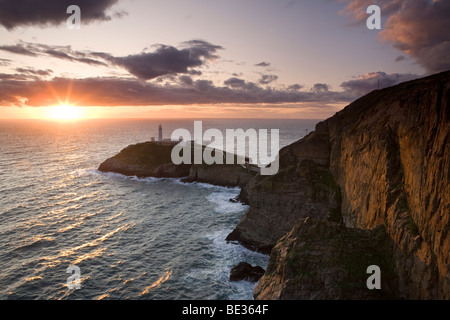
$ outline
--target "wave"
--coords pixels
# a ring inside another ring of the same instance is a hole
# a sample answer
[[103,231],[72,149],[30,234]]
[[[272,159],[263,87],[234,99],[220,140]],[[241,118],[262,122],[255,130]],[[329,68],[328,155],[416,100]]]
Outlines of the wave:
[[213,209],[216,213],[220,213],[229,214],[242,212],[244,210],[248,209],[248,206],[238,202],[231,202],[230,199],[234,198],[239,194],[236,192],[229,192],[227,189],[227,192],[216,192],[212,193],[205,198],[209,201],[217,206]]
[[35,250],[43,247],[52,245],[55,239],[52,237],[36,236],[29,239],[28,238],[27,243],[24,244],[19,246],[12,250],[15,252],[27,250]]
[[102,172],[96,169],[89,169],[85,171],[85,174],[101,176],[117,179],[130,180],[141,182],[150,183],[155,183],[163,181],[168,181],[177,184],[185,186],[190,186],[202,188],[206,189],[210,189],[230,191],[239,192],[241,187],[236,187],[220,186],[203,182],[196,182],[198,181],[190,182],[186,182],[183,180],[187,177],[176,178],[162,177],[146,177],[128,176],[123,174],[111,172]]

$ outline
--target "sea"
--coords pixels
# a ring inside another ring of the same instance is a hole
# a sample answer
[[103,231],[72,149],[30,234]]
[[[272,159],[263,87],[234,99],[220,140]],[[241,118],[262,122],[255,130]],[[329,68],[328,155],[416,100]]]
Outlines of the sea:
[[[158,136],[158,125],[162,125],[164,137],[169,137],[175,129],[184,128],[193,133],[194,119],[94,119],[63,122],[38,120],[0,120],[0,299],[73,300],[140,300],[252,300],[255,284],[247,281],[229,282],[231,267],[242,261],[266,268],[270,256],[248,250],[239,244],[226,242],[225,238],[240,221],[248,206],[229,201],[239,195],[239,188],[220,187],[203,183],[184,183],[181,179],[129,177],[113,173],[101,173],[96,169],[104,160],[113,156],[129,145],[147,141]],[[319,120],[284,119],[202,119],[203,129],[216,128],[225,133],[225,129],[279,129],[279,148],[289,145],[313,130]]]

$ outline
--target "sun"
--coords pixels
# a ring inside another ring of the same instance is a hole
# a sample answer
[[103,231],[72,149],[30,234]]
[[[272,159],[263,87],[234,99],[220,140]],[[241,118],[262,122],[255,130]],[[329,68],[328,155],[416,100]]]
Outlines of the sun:
[[50,108],[48,114],[48,118],[55,120],[75,120],[79,119],[83,117],[83,113],[81,108],[69,105],[63,104],[64,105],[55,106]]

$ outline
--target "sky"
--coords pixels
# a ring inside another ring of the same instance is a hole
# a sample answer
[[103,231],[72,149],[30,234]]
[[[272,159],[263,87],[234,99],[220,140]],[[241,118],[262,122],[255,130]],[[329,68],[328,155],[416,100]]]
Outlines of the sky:
[[[300,118],[325,119],[370,91],[450,69],[450,0],[161,0],[45,0],[0,0],[0,118],[238,118]],[[365,23],[371,15],[365,11],[373,3],[381,8],[381,29],[369,29]],[[81,11],[79,29],[68,28],[67,21],[73,12],[66,13],[68,5],[77,5]]]

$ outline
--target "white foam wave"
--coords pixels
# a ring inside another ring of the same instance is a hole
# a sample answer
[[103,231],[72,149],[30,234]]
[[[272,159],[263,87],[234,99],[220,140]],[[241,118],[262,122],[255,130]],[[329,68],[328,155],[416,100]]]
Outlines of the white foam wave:
[[248,206],[238,202],[232,202],[229,200],[236,197],[240,193],[236,192],[232,192],[228,191],[227,192],[221,191],[223,192],[216,192],[212,193],[206,197],[208,201],[216,205],[214,211],[218,213],[223,213],[227,214],[238,213],[248,208]]
[[211,189],[229,191],[234,191],[238,192],[240,191],[240,187],[230,187],[220,186],[202,182],[187,182],[181,181],[184,179],[177,178],[173,179],[174,183],[183,185],[188,186],[193,186],[206,189]]

